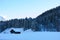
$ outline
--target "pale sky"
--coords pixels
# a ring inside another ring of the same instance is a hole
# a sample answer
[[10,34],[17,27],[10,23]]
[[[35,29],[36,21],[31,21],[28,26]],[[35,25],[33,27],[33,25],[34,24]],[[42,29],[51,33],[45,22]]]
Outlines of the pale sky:
[[47,10],[48,10],[52,8],[56,7],[60,5],[60,0],[0,0],[0,16],[3,16],[6,20],[10,19],[21,18],[30,17],[34,18],[41,14]]

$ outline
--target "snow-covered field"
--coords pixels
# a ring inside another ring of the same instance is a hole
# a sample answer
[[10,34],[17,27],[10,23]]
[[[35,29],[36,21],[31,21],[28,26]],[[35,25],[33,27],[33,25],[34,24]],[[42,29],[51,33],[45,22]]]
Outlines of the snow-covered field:
[[24,32],[26,33],[18,34],[0,34],[0,40],[60,40],[60,32]]

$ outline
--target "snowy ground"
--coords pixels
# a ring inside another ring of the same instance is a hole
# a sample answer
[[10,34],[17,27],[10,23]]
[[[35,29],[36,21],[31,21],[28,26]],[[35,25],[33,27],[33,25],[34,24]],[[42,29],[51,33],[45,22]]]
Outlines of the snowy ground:
[[0,34],[0,40],[60,40],[60,32],[24,32],[26,33],[18,34]]

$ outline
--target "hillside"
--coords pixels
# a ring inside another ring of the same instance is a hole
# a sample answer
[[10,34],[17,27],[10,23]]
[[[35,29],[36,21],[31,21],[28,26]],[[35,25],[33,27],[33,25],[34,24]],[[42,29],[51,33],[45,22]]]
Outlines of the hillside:
[[43,13],[37,17],[36,16],[36,21],[41,27],[41,25],[45,27],[42,28],[47,29],[48,32],[49,30],[52,31],[60,31],[60,6],[57,7],[52,9],[51,9]]
[[16,28],[23,28],[24,31],[30,29],[32,29],[32,31],[44,31],[55,32],[57,32],[55,31],[60,32],[60,6],[57,7],[49,10],[48,10],[43,13],[35,18],[30,18],[32,17],[28,18],[26,17],[25,19],[21,18],[23,19],[13,19],[6,21],[0,21],[0,32],[1,32],[8,28],[13,28],[11,27]]

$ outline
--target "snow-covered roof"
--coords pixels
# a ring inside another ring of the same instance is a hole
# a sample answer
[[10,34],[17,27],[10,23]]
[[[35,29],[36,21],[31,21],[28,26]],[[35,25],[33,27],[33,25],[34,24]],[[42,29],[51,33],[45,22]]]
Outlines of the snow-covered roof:
[[21,32],[22,33],[23,32],[23,28],[7,28],[6,30],[1,33],[10,33],[10,32],[12,29],[16,32]]

